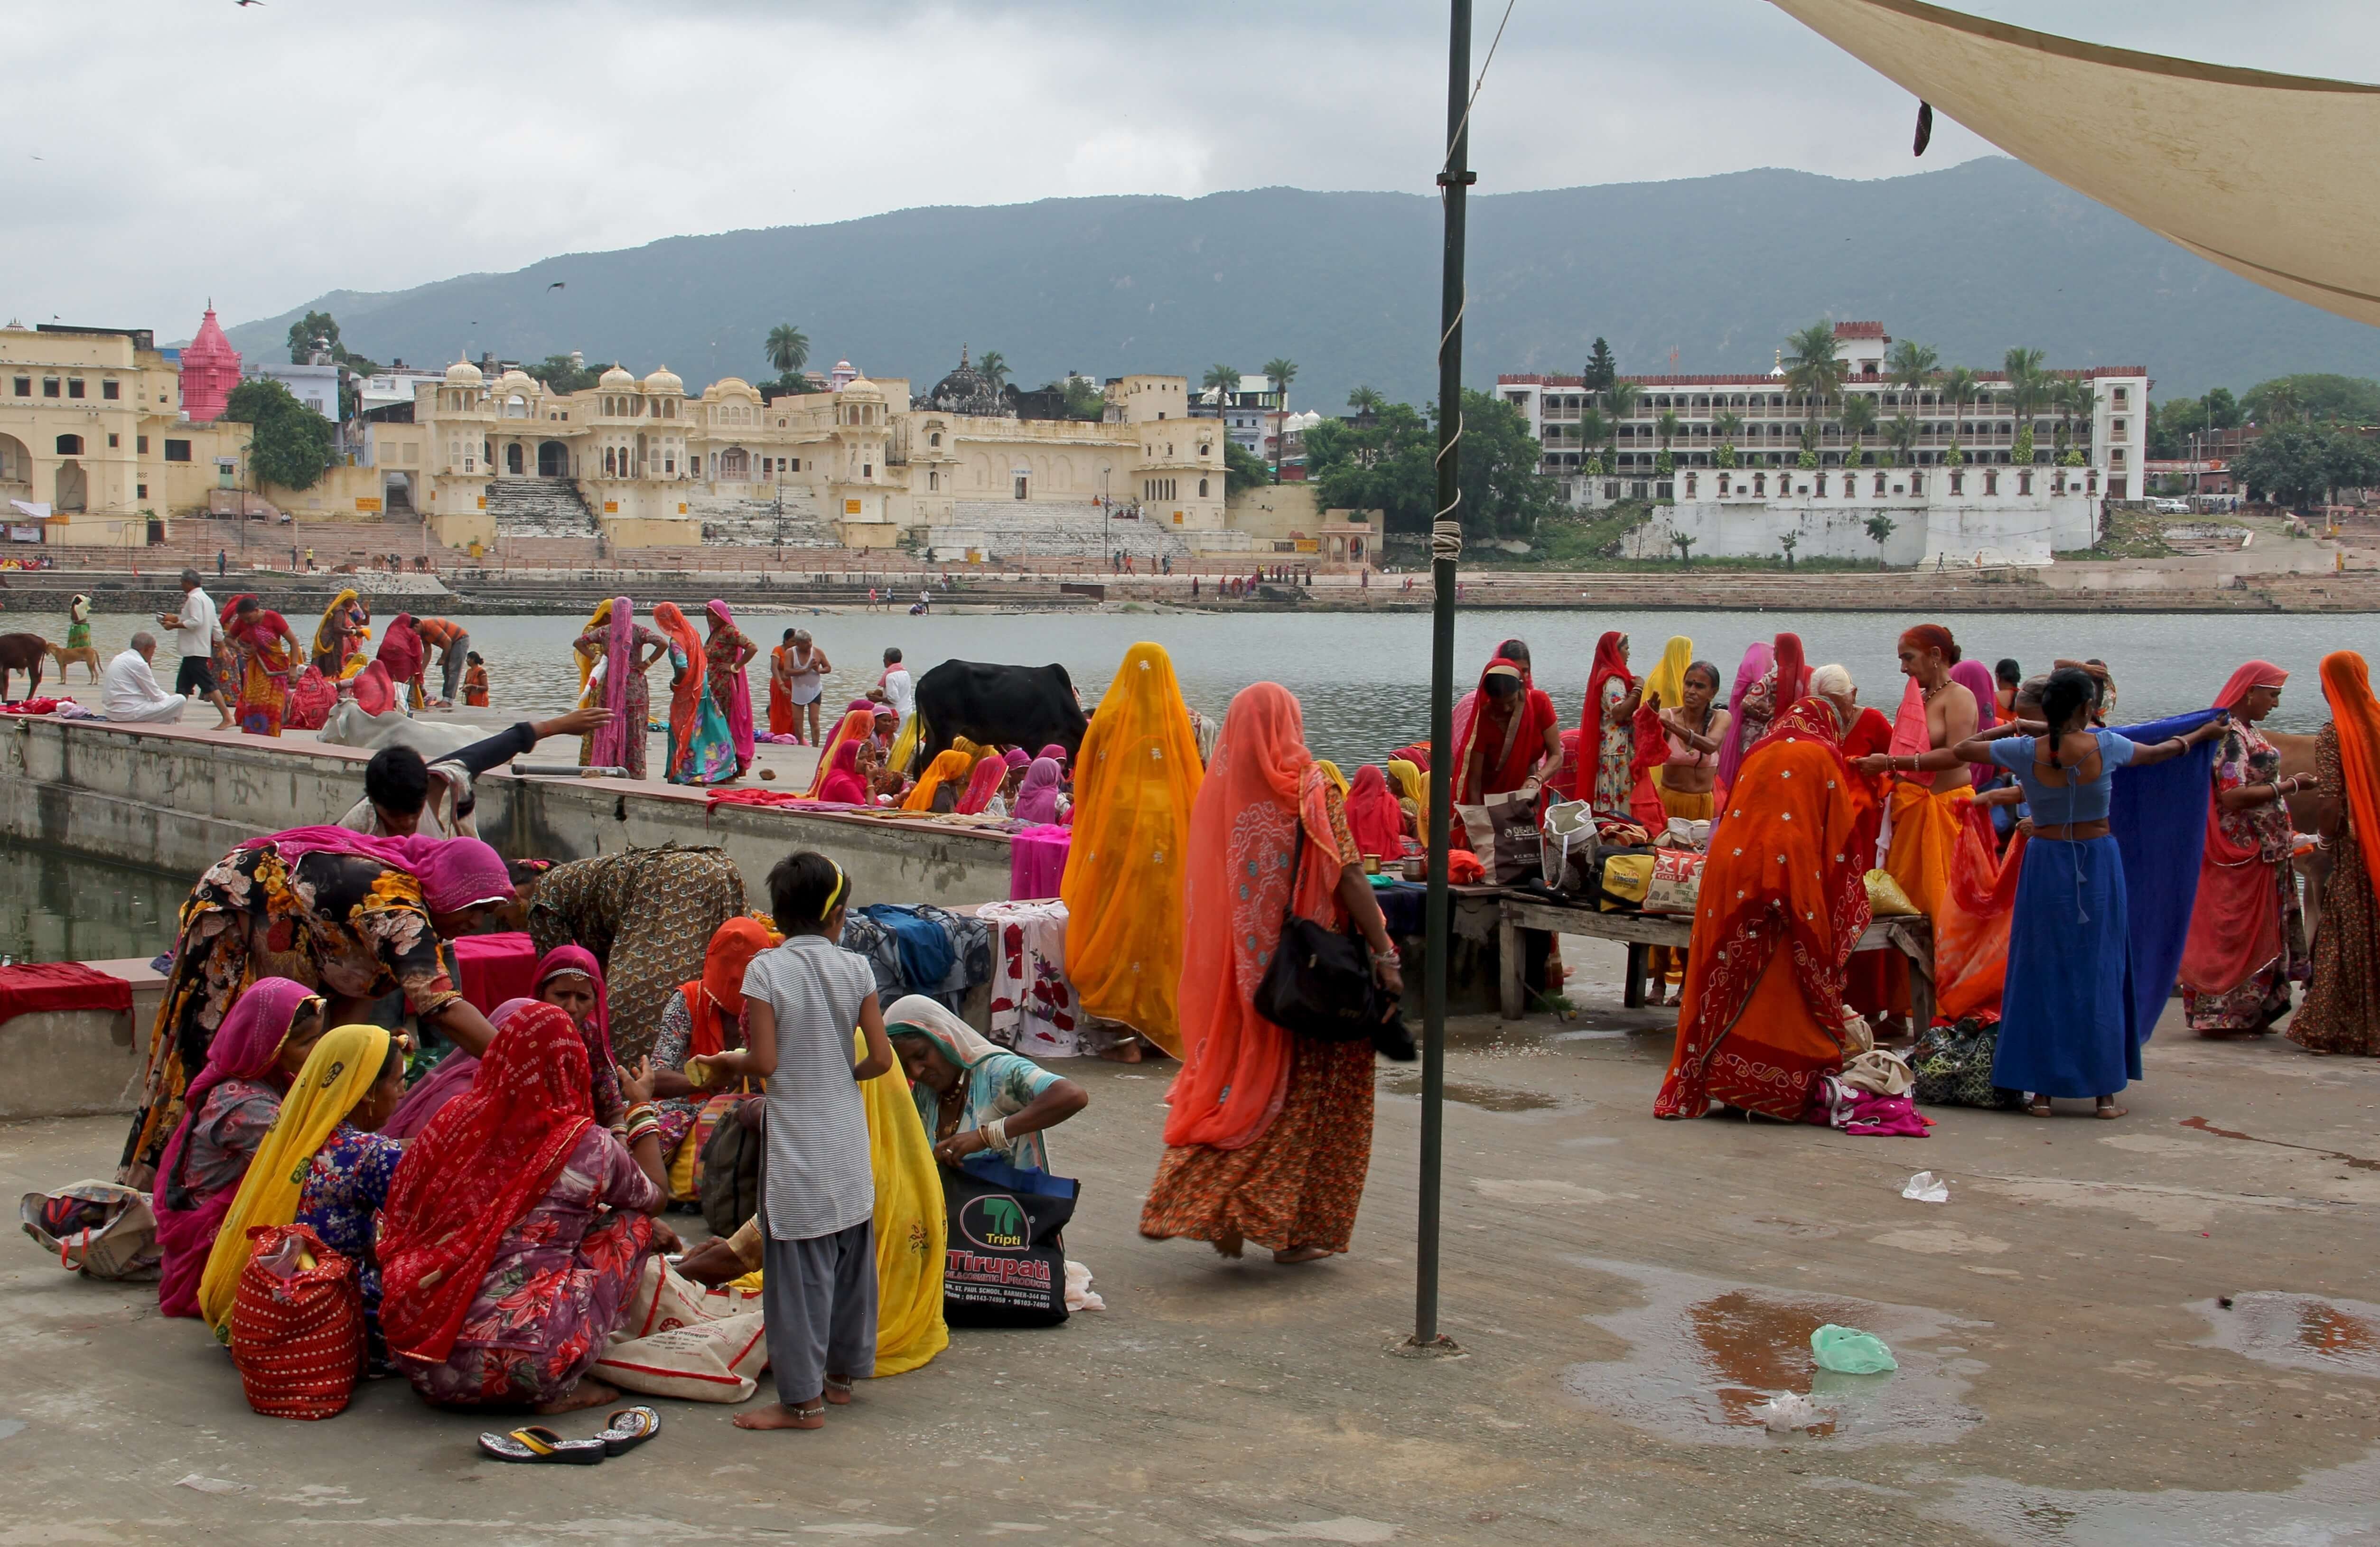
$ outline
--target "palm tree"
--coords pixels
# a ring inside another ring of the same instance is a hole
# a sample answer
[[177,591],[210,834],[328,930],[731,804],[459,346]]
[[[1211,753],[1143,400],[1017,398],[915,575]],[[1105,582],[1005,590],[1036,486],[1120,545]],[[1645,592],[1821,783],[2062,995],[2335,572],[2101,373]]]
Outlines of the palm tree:
[[1939,363],[1938,352],[1929,346],[1905,339],[1896,343],[1888,357],[1887,369],[1890,379],[1912,399],[1900,405],[1905,408],[1915,407],[1914,395],[1936,376]]
[[1731,410],[1724,410],[1714,416],[1711,425],[1711,433],[1718,443],[1714,461],[1719,467],[1732,467],[1735,464],[1734,440],[1742,433],[1743,423],[1742,417]]
[[977,359],[975,369],[986,381],[996,393],[1004,386],[1010,373],[1003,357],[998,351],[987,350]]
[[2058,416],[2055,435],[2055,461],[2062,465],[2072,439],[2073,422],[2077,414],[2088,412],[2093,405],[2095,393],[2082,380],[2070,376],[2059,375],[2053,380],[2049,388],[2048,405]]
[[1284,357],[1276,357],[1264,365],[1263,373],[1271,383],[1274,391],[1281,395],[1281,407],[1285,409],[1287,390],[1298,372],[1298,368],[1295,362]]
[[1850,442],[1844,455],[1844,465],[1856,468],[1863,461],[1862,436],[1874,430],[1877,423],[1878,414],[1875,396],[1865,393],[1847,393],[1840,413],[1841,426]]
[[1366,414],[1375,414],[1385,405],[1386,400],[1378,391],[1367,385],[1359,385],[1350,392],[1347,401],[1347,405],[1360,415]]
[[[1588,453],[1588,448],[1605,441],[1609,433],[1607,424],[1599,411],[1589,406],[1583,411],[1577,432],[1583,466]],[[1607,468],[1611,465],[1604,464]]]
[[764,346],[766,359],[782,376],[799,370],[806,365],[809,350],[809,340],[795,325],[788,322],[776,325],[768,333]]
[[1955,465],[1964,458],[1960,446],[1960,435],[1965,405],[1978,395],[1980,381],[1971,369],[1961,366],[1950,369],[1944,379],[1942,392],[1952,403],[1954,415],[1950,448],[1945,458]]
[[1896,465],[1913,465],[1915,445],[1921,435],[1920,421],[1903,411],[1886,424],[1884,432],[1887,442],[1894,448]]
[[2042,369],[2043,350],[2018,346],[2007,351],[2004,359],[2007,396],[2017,421],[2017,439],[2022,448],[2014,459],[2029,464],[2032,460],[2034,417],[2048,397],[2051,387]]
[[1788,335],[1783,364],[1787,386],[1805,399],[1807,416],[1803,434],[1804,450],[1815,449],[1816,421],[1824,417],[1843,379],[1843,369],[1838,352],[1833,324],[1823,320]]
[[1610,438],[1609,443],[1613,459],[1609,465],[1616,469],[1616,441],[1621,421],[1632,416],[1635,411],[1642,395],[1642,387],[1635,382],[1618,381],[1605,393],[1612,417],[1608,431]]
[[1219,411],[1225,406],[1228,396],[1238,392],[1241,374],[1235,367],[1218,363],[1208,368],[1202,381],[1202,389],[1217,393],[1216,402]]

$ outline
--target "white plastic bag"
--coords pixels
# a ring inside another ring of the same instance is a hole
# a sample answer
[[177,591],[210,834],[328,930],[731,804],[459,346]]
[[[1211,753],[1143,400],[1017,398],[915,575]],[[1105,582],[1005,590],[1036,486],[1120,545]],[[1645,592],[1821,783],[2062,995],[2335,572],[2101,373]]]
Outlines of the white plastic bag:
[[1915,1201],[1937,1203],[1948,1203],[1948,1179],[1939,1179],[1929,1170],[1912,1174],[1900,1193],[1904,1198]]
[[1774,1394],[1767,1401],[1747,1408],[1748,1415],[1760,1420],[1770,1432],[1780,1433],[1809,1431],[1832,1420],[1836,1415],[1834,1409],[1817,1403],[1809,1396],[1790,1391]]

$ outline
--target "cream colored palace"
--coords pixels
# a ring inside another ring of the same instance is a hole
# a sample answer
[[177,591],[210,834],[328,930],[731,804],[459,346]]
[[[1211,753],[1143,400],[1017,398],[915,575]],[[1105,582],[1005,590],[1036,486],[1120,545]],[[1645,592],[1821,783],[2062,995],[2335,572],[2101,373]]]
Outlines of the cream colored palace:
[[1021,534],[1045,530],[1141,551],[1241,547],[1225,528],[1225,470],[1220,421],[1191,418],[1186,378],[1133,375],[1108,381],[1103,422],[1013,418],[963,355],[960,366],[918,401],[905,379],[843,378],[833,390],[766,401],[749,382],[727,377],[693,396],[665,366],[640,378],[615,365],[590,389],[560,395],[516,369],[492,379],[467,360],[416,386],[410,422],[369,421],[363,460],[375,470],[387,510],[418,510],[449,543],[488,539],[534,509],[585,532],[587,516],[617,546],[699,544],[707,526],[733,526],[764,541],[771,516],[791,512],[808,539],[855,548],[890,548],[908,535],[919,550],[943,556],[1015,551]]

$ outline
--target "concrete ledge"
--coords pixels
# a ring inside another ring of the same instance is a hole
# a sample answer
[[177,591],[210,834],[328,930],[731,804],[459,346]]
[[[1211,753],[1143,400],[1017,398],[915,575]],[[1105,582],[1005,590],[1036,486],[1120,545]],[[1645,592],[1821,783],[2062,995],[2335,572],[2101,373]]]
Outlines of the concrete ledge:
[[149,1038],[164,994],[164,980],[142,959],[87,962],[96,971],[127,980],[133,987],[130,1011],[56,1011],[20,1015],[0,1023],[0,1067],[9,1073],[0,1084],[0,1121],[130,1112],[137,1103],[138,1082],[144,1068]]

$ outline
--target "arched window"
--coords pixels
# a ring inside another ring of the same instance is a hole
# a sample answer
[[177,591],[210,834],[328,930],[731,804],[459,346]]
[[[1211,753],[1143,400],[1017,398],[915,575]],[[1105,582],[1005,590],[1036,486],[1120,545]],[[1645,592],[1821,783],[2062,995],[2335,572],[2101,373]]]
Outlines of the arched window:
[[942,438],[941,432],[937,431],[931,434],[929,438],[929,445],[938,449],[942,443]]
[[1208,498],[1208,478],[1201,477],[1198,483],[1198,497],[1202,499]]
[[83,441],[80,436],[72,434],[63,434],[56,437],[55,443],[56,455],[79,455],[83,453],[84,448]]

